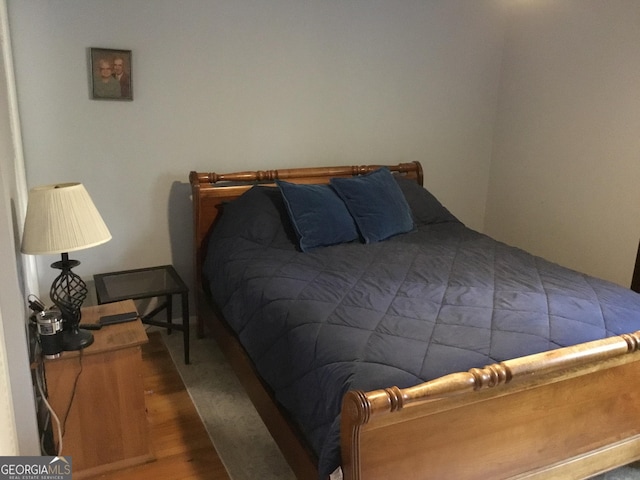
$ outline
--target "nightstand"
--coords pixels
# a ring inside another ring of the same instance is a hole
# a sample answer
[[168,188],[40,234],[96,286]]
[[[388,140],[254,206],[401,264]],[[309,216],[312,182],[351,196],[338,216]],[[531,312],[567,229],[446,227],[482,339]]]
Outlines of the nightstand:
[[[145,314],[141,318],[143,323],[155,326],[166,328],[169,335],[173,329],[180,330],[183,334],[184,358],[185,364],[189,364],[189,317],[188,288],[171,264],[151,267],[99,274],[93,275],[98,303],[103,304],[127,299],[138,300],[158,297],[163,299],[162,303],[150,312]],[[182,324],[175,324],[172,320],[172,295],[180,295],[182,310]],[[160,321],[153,318],[164,309],[166,312],[166,321]]]
[[[93,332],[94,340],[93,344],[81,351],[66,351],[57,359],[45,360],[44,365],[48,399],[63,426],[63,446],[62,455],[72,455],[73,478],[77,479],[154,460],[150,447],[143,384],[141,346],[149,340],[140,319],[133,321],[105,326]],[[133,300],[82,308],[82,324],[98,323],[99,317],[136,310]],[[54,427],[54,440],[58,442],[57,433]]]

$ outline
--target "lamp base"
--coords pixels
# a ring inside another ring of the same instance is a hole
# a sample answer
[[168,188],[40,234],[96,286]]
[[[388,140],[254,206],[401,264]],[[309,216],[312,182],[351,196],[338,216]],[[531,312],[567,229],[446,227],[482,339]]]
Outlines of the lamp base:
[[76,328],[68,331],[63,331],[63,351],[75,351],[80,350],[92,344],[94,340],[93,334],[86,330]]

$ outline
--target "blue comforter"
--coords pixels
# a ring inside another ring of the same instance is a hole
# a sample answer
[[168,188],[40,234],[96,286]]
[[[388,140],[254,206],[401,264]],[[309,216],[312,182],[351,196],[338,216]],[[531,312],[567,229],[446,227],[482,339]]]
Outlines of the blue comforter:
[[407,387],[450,373],[504,360],[640,329],[640,295],[627,289],[565,268],[494,240],[464,226],[444,209],[425,216],[425,209],[442,207],[430,197],[405,191],[416,220],[416,230],[376,244],[349,243],[300,253],[277,188],[256,187],[225,207],[225,212],[212,234],[204,270],[212,297],[279,401],[297,423],[318,456],[320,477],[325,477],[340,464],[339,419],[342,396],[350,389],[370,390],[392,386]]

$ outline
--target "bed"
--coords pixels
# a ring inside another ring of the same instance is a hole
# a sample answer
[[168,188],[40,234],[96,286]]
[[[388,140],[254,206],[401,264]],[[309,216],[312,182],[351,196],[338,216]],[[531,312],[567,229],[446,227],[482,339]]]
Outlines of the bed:
[[[347,479],[585,478],[640,459],[640,353],[640,295],[619,286],[556,265],[466,228],[423,187],[422,165],[416,162],[401,164],[287,169],[220,174],[191,171],[194,223],[194,250],[198,335],[213,334],[298,479],[326,478],[338,471]],[[394,206],[383,222],[367,210],[371,205],[384,210],[387,204]],[[341,212],[344,206],[355,223],[356,238]],[[372,185],[384,192],[371,198]]]

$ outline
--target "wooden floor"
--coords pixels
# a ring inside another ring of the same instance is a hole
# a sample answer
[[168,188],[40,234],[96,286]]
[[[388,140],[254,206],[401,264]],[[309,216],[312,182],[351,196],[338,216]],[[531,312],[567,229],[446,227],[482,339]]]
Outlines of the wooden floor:
[[157,459],[153,462],[96,476],[90,479],[115,480],[149,479],[160,480],[229,480],[228,475],[218,456],[164,344],[159,332],[151,332],[149,336],[149,343],[142,347],[144,375],[145,395],[152,451]]

